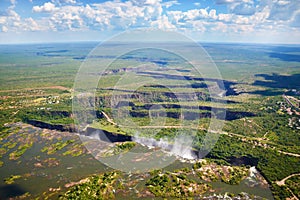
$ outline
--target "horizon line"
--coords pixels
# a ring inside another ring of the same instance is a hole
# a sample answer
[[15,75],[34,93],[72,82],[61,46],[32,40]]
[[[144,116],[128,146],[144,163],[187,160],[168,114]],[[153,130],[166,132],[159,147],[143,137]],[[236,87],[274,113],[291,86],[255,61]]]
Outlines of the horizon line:
[[[61,44],[88,43],[99,43],[99,44],[104,42],[108,40],[71,40],[69,41],[44,41],[33,42],[35,41],[27,42],[14,42],[4,43],[0,43],[1,46],[10,45],[30,45],[49,44]],[[295,45],[300,46],[300,42],[298,43],[287,43],[281,42],[275,43],[261,42],[253,41],[255,42],[237,41],[207,41],[195,40],[196,43],[211,44],[236,44],[255,45]],[[155,43],[160,42],[175,42],[180,43],[180,41],[135,41],[138,42],[142,42],[146,43],[151,42]],[[115,42],[126,43],[126,41],[112,41]]]

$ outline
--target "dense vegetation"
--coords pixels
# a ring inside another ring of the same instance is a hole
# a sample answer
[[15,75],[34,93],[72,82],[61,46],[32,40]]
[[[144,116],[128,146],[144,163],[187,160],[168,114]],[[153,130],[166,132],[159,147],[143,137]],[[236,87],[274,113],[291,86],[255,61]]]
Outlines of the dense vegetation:
[[188,197],[199,196],[204,193],[208,190],[210,189],[209,185],[202,183],[198,183],[192,180],[187,178],[186,175],[182,174],[176,174],[168,172],[167,172],[163,174],[159,173],[155,175],[150,179],[146,182],[146,185],[151,192],[152,193],[156,196],[159,197]]
[[300,198],[300,177],[299,175],[297,176],[292,177],[286,181],[287,186],[293,193],[297,198]]
[[111,173],[105,173],[102,175],[98,176],[96,175],[88,178],[82,181],[78,184],[73,187],[63,195],[58,198],[63,200],[66,199],[90,199],[105,200],[114,199],[115,195],[114,196],[114,192],[116,189],[116,182],[118,177],[118,173],[114,172],[109,172]]

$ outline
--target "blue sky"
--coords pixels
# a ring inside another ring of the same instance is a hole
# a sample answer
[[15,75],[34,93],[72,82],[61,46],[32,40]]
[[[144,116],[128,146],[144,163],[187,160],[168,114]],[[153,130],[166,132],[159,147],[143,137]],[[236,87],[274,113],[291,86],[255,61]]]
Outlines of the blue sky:
[[183,33],[197,41],[212,42],[235,42],[258,43],[300,43],[300,0],[204,0],[200,1],[190,0],[116,0],[112,1],[86,0],[0,0],[0,43],[29,43],[52,42],[85,41],[99,41],[107,39],[114,35],[127,30],[139,28],[152,28]]

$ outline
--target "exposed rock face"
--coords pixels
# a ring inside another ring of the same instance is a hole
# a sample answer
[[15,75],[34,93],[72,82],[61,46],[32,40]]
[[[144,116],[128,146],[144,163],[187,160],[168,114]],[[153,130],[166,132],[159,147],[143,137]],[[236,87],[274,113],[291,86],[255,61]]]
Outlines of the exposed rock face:
[[[132,137],[131,136],[127,136],[122,134],[112,133],[104,130],[87,127],[87,128],[84,132],[80,132],[80,134],[88,136],[95,135],[97,135],[97,138],[98,136],[100,140],[110,142],[119,142],[132,141]],[[44,122],[37,120],[28,120],[27,123],[32,125],[36,127],[48,129],[53,130],[65,131],[70,132],[76,132],[76,130],[75,125],[71,124],[66,125],[56,124],[52,124]]]
[[[128,103],[131,99],[135,99],[142,103],[164,102],[169,101],[173,102],[184,101],[205,100],[209,100],[210,97],[206,94],[201,92],[190,93],[180,92],[175,93],[171,92],[167,92],[153,91],[152,92],[140,91],[138,92],[129,90],[111,89],[106,89],[106,92],[124,92],[124,94],[116,94],[110,95],[96,96],[95,98],[95,102],[96,106],[103,105],[101,106],[110,107],[116,107],[121,106],[120,103],[126,103],[123,101],[128,101]],[[129,102],[129,104],[127,103],[128,106],[131,106]],[[88,99],[84,101],[88,102]]]
[[76,129],[74,125],[72,124],[63,125],[61,124],[52,124],[37,120],[28,119],[26,122],[27,122],[27,123],[40,128],[44,128],[52,130],[66,131],[71,132],[76,132]]
[[[190,111],[188,112],[182,112],[184,113],[178,112],[166,112],[166,116],[170,118],[178,119],[193,120],[194,120],[202,118],[210,118],[211,116],[211,114],[207,112],[203,113],[192,112]],[[149,117],[149,113],[145,111],[131,111],[129,112],[132,117]],[[160,111],[154,112],[153,110],[152,115],[154,115],[159,116],[161,112]]]
[[246,156],[236,157],[232,156],[227,159],[227,163],[228,162],[234,165],[239,166],[244,165],[257,166],[258,164],[258,158],[253,157],[249,155],[250,156]]
[[114,133],[99,129],[96,129],[91,127],[87,127],[86,131],[79,134],[81,134],[89,136],[93,135],[94,136],[96,135],[100,140],[110,142],[121,142],[132,141],[132,136],[128,136],[126,135]]

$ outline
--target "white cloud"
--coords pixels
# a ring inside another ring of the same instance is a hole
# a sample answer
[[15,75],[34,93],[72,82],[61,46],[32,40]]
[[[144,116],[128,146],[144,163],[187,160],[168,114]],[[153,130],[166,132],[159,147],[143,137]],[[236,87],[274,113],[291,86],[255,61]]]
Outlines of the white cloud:
[[300,1],[296,0],[295,1],[291,1],[275,0],[271,7],[271,9],[269,17],[270,20],[282,20],[286,21],[290,20],[293,16],[296,11],[300,8]]
[[77,3],[76,0],[51,0],[52,3],[59,4],[59,5],[62,4],[76,4]]
[[[33,7],[32,11],[36,13],[48,13],[45,15],[34,15],[38,18],[22,18],[14,11],[14,7],[10,6],[0,18],[0,25],[2,32],[5,30],[9,32],[36,31],[56,31],[60,32],[67,31],[89,31],[100,30],[104,32],[115,31],[121,31],[132,28],[137,28],[142,27],[149,28],[153,27],[166,30],[176,30],[188,32],[194,32],[206,34],[215,33],[221,33],[227,36],[231,35],[231,33],[244,35],[247,34],[267,33],[268,31],[279,32],[294,30],[299,27],[300,19],[298,8],[300,8],[300,2],[288,0],[265,0],[260,1],[246,0],[215,0],[215,4],[222,4],[228,7],[228,12],[223,12],[213,9],[213,6],[202,8],[200,3],[190,3],[196,7],[185,11],[179,10],[175,10],[175,6],[180,3],[176,0],[167,1],[157,0],[117,0],[91,4],[83,4],[75,0],[48,0],[48,2]],[[167,9],[173,6],[172,11]],[[11,3],[17,0],[11,0]],[[268,3],[272,1],[273,4]]]
[[[140,7],[152,5],[157,5],[161,3],[161,0],[127,0],[130,2],[135,6],[140,6]],[[118,4],[116,3],[121,3],[117,1],[112,1],[112,2]]]
[[297,10],[293,15],[291,19],[290,25],[293,27],[295,27],[299,28],[300,26],[300,10]]
[[[34,12],[49,12],[50,16],[48,19],[48,27],[52,30],[60,31],[65,30],[86,30],[90,29],[95,30],[124,30],[129,28],[142,27],[155,27],[163,29],[175,29],[179,30],[188,29],[202,31],[216,30],[242,32],[252,32],[254,27],[263,29],[271,27],[272,23],[270,19],[271,8],[266,4],[254,4],[253,0],[216,0],[215,2],[219,4],[227,4],[232,13],[219,13],[214,9],[204,8],[192,9],[185,11],[166,11],[163,15],[163,9],[179,3],[175,1],[162,2],[161,0],[130,0],[122,2],[123,1],[110,1],[88,5],[77,4],[75,5],[61,5],[56,7],[54,3],[48,2],[41,6],[35,6],[33,9]],[[37,21],[38,25],[42,24],[44,28],[47,19]],[[72,0],[59,0],[59,2],[69,3],[76,2]],[[52,0],[52,2],[58,2],[58,0]]]
[[200,21],[202,20],[196,20],[198,21],[194,21],[190,22],[191,26],[190,29],[191,29],[198,32],[205,32],[207,30],[206,25],[207,25],[206,22]]
[[34,31],[38,31],[43,30],[37,23],[36,21],[31,18],[28,18],[24,20],[25,24],[24,22],[24,28],[25,30]]
[[167,8],[172,7],[174,5],[180,5],[180,3],[176,0],[172,0],[174,1],[169,1],[162,3],[162,7],[163,6]]
[[12,31],[16,31],[17,29],[16,25],[18,25],[21,21],[21,17],[12,9],[15,8],[10,6],[5,12],[4,15],[0,16],[0,25],[2,25],[1,31],[2,30],[3,32]]
[[218,20],[226,22],[231,22],[233,17],[233,14],[224,14],[222,13],[218,15]]
[[189,10],[183,13],[185,21],[186,20],[195,20],[207,18],[209,17],[209,15],[207,11],[207,9],[191,9],[193,10]]
[[181,23],[178,21],[182,19],[184,14],[183,13],[182,11],[168,11],[167,14],[169,18],[169,19],[173,24],[177,24],[177,25]]
[[262,24],[266,22],[269,17],[270,13],[270,9],[267,5],[264,9],[258,12],[257,12],[253,15],[249,17],[249,20],[253,23],[258,24],[258,23]]
[[6,22],[7,17],[3,16],[0,16],[0,24],[5,24]]
[[263,0],[260,2],[255,2],[252,0],[215,0],[215,1],[216,4],[220,4],[227,5],[229,11],[232,13],[239,15],[252,15],[255,13],[257,8],[259,8],[259,6],[257,7],[258,4],[263,4],[263,2],[269,1],[271,0]]
[[201,5],[201,3],[197,2],[196,2],[193,4],[197,7],[200,7]]
[[14,5],[18,2],[15,0],[10,0],[11,4]]
[[52,12],[58,10],[58,8],[54,6],[56,5],[50,2],[45,2],[47,3],[43,3],[45,4],[41,6],[34,6],[32,10],[34,11],[32,12]]
[[250,22],[249,18],[247,17],[240,16],[236,16],[234,20],[235,23],[238,24],[249,24]]
[[[133,1],[135,0],[122,2],[118,1],[110,1],[84,6],[80,4],[76,5],[64,5],[57,7],[52,3],[48,2],[41,6],[35,6],[33,9],[34,12],[47,12],[51,14],[48,20],[52,30],[60,30],[89,29],[103,30],[108,29],[115,29],[122,30],[132,27],[150,27],[155,21],[157,26],[162,27],[172,27],[167,18],[168,17],[162,15],[164,5],[158,0]],[[176,4],[176,1],[172,1],[170,5]],[[144,2],[145,6],[140,4]]]
[[217,10],[213,9],[211,11],[210,9],[209,16],[209,17],[213,19],[217,19],[217,16],[216,11]]
[[176,30],[176,26],[169,22],[168,17],[165,15],[163,15],[163,16],[158,19],[158,20],[151,22],[151,26],[154,27],[164,30]]
[[83,11],[84,7],[76,6],[66,6],[60,8],[59,12],[55,12],[51,17],[49,21],[50,24],[53,30],[59,31],[66,30],[74,30],[82,28],[84,24],[84,20],[82,19],[81,15]]
[[253,3],[249,3],[241,2],[243,3],[234,4],[231,9],[231,13],[232,12],[238,15],[253,15],[255,13],[256,9]]
[[283,0],[279,0],[278,2],[277,0],[277,4],[282,6],[286,5],[290,3],[290,1]]
[[236,2],[236,0],[215,0],[216,4],[230,4]]
[[5,26],[2,26],[1,30],[3,31],[1,32],[7,32],[8,30],[9,29]]
[[148,0],[144,1],[144,4],[149,5],[153,5],[157,4],[161,2],[161,0]]
[[224,33],[227,32],[228,25],[227,25],[222,22],[216,22],[214,25],[214,27],[212,27],[212,31],[220,31]]

